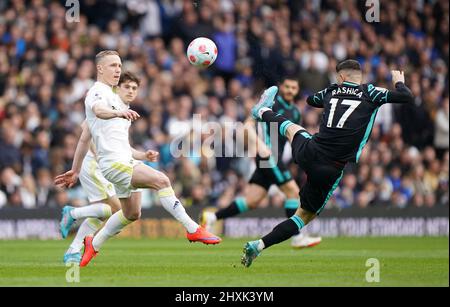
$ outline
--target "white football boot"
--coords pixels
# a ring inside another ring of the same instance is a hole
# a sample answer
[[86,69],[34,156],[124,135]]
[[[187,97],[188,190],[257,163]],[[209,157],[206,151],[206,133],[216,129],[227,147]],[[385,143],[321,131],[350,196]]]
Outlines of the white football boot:
[[301,234],[292,237],[292,241],[291,246],[294,248],[299,249],[316,246],[317,245],[321,243],[322,239],[321,237],[314,237],[310,236],[300,233]]

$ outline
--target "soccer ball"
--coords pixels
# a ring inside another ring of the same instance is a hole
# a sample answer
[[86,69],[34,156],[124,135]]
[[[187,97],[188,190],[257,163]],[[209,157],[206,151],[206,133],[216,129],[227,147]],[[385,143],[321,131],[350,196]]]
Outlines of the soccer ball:
[[217,47],[213,41],[204,37],[200,37],[193,40],[189,45],[187,49],[187,55],[189,62],[193,65],[197,67],[201,67],[205,68],[208,67],[214,63],[218,55],[218,51]]

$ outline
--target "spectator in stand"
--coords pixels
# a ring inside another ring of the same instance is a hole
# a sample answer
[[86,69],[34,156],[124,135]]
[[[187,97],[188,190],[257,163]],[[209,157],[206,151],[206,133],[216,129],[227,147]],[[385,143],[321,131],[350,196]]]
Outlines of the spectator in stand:
[[436,116],[435,129],[434,145],[437,151],[438,158],[442,158],[445,152],[449,150],[449,97],[447,96],[443,101],[442,106],[437,112]]

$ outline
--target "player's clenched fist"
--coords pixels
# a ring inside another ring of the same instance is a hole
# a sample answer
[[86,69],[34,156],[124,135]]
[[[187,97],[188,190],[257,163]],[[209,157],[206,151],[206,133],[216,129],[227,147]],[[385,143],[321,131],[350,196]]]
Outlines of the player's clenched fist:
[[391,72],[392,76],[392,80],[394,85],[399,82],[405,83],[405,81],[404,72],[402,71],[396,70],[392,70]]
[[158,161],[159,153],[159,152],[151,150],[149,150],[145,152],[145,156],[146,160],[150,162],[154,162]]

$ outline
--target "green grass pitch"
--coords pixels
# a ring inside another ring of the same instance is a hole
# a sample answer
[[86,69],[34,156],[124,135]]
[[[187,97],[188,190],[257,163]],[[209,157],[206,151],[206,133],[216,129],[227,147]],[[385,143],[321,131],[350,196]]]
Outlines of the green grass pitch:
[[[166,286],[170,287],[185,286],[199,287],[206,286],[244,286],[249,287],[296,286],[449,286],[449,252],[448,237],[441,238],[325,238],[321,244],[310,249],[292,250],[287,242],[265,251],[261,257],[256,260],[251,268],[246,269],[239,264],[245,239],[225,239],[223,243],[217,246],[207,246],[200,244],[193,244],[181,239],[114,239],[106,243],[98,257],[86,268],[82,268],[80,274],[80,284],[66,283],[66,268],[61,261],[69,241],[0,241],[0,286]],[[370,258],[377,258],[380,263],[380,283],[366,283],[366,261]]]

